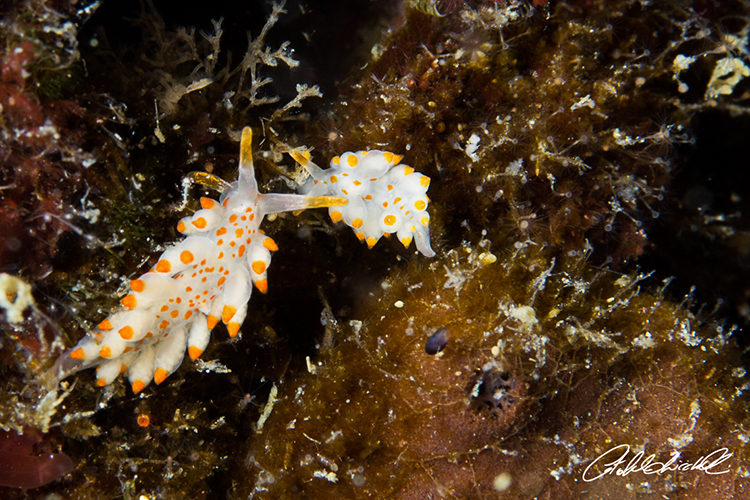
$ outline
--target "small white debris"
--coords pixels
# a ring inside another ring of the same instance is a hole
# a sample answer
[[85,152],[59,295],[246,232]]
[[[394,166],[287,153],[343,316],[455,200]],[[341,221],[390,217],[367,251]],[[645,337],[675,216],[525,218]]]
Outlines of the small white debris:
[[512,479],[509,473],[504,472],[499,474],[494,478],[493,483],[493,487],[496,491],[501,492],[506,491],[510,486],[512,482]]
[[338,480],[336,473],[332,472],[328,472],[324,470],[320,470],[313,473],[313,477],[318,478],[320,478],[328,480],[329,482],[336,483]]
[[270,415],[277,400],[276,397],[278,393],[277,385],[274,383],[269,394],[268,400],[258,421],[256,425],[256,432],[259,433],[261,432],[266,422]]
[[475,133],[472,134],[467,142],[465,149],[465,153],[471,158],[471,160],[475,162],[479,160],[479,156],[475,153],[479,148],[480,136]]
[[29,307],[34,305],[34,301],[31,293],[31,286],[19,278],[5,273],[0,273],[0,305],[6,312],[6,318],[9,323],[14,324],[22,322],[24,319],[23,312]]

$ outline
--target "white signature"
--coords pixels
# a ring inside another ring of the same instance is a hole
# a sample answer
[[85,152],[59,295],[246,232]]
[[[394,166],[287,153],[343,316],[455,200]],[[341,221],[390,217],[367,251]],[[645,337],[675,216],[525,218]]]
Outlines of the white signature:
[[[642,472],[647,475],[654,474],[660,474],[671,471],[680,471],[697,470],[714,475],[726,473],[730,470],[715,470],[719,465],[733,456],[726,448],[720,448],[707,455],[701,457],[694,462],[684,461],[678,461],[681,453],[674,451],[668,462],[660,462],[655,460],[656,454],[650,455],[644,459],[644,451],[639,451],[629,462],[626,458],[630,451],[630,445],[624,444],[610,449],[592,461],[584,471],[582,477],[583,481],[588,482],[594,481],[606,475],[613,474],[620,476],[626,476],[633,472]],[[604,472],[592,477],[595,471],[589,471],[598,464],[605,467]],[[623,450],[619,457],[608,463],[604,462],[615,457],[619,452],[619,450]]]

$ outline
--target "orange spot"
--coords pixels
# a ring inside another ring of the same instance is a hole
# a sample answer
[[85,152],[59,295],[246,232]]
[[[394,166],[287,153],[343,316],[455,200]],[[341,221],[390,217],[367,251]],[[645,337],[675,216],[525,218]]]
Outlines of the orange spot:
[[383,207],[387,207],[388,206],[388,202],[384,202],[382,203]]
[[219,236],[226,234],[227,230],[226,227],[221,227],[216,231],[216,235]]
[[357,229],[362,227],[363,223],[363,220],[359,218],[357,218],[352,221],[352,227],[357,228]]
[[252,263],[251,266],[253,270],[256,274],[262,274],[264,273],[266,269],[266,265],[264,261],[257,260]]
[[218,318],[210,314],[207,318],[207,325],[209,330],[211,330],[215,327],[219,320]]
[[344,195],[348,195],[348,191],[344,189],[341,190],[341,191]]
[[420,185],[423,187],[428,187],[430,183],[430,178],[426,176],[422,176],[420,179]]
[[343,217],[341,212],[335,210],[330,213],[330,216],[333,222],[336,223],[342,220]]
[[389,163],[391,163],[394,155],[393,154],[392,152],[384,152],[384,159]]
[[241,238],[244,233],[244,230],[241,228],[235,230],[235,236],[237,239]]
[[205,197],[201,197],[200,200],[201,207],[204,209],[212,209],[215,205],[216,204],[215,200]]
[[160,308],[160,312],[166,312],[169,308],[169,306],[168,305],[164,305]]
[[128,294],[120,301],[122,305],[126,307],[127,308],[132,309],[136,307],[136,303],[137,303],[135,296],[131,294]]
[[408,166],[404,168],[404,176],[409,175],[415,171],[412,167],[408,167]]
[[395,216],[391,214],[388,214],[383,220],[384,224],[388,225],[389,226],[393,226],[396,222],[397,220]]
[[239,332],[240,324],[236,322],[229,322],[231,323],[227,324],[227,329],[229,334],[231,338],[235,338]]
[[372,200],[372,196],[369,194],[367,195],[366,195],[364,199],[368,200]]
[[131,388],[134,394],[138,394],[140,392],[144,389],[146,385],[144,381],[143,381],[139,379],[132,383]]
[[360,151],[361,155],[364,156],[369,152],[367,151]]
[[268,287],[267,281],[266,279],[263,279],[259,280],[254,283],[256,287],[260,292],[264,294],[267,293]]
[[339,156],[335,156],[331,161],[334,165],[339,165],[340,161],[340,157]]
[[158,262],[156,266],[156,270],[159,272],[164,273],[170,272],[171,268],[171,265],[169,261],[163,259]]
[[168,375],[168,371],[162,368],[157,368],[154,372],[153,378],[156,384],[160,384],[165,380]]
[[356,155],[353,154],[348,156],[347,161],[350,167],[354,167],[358,164],[358,160],[356,156]]
[[68,355],[73,359],[79,360],[81,361],[85,359],[85,354],[82,348],[77,348],[72,352]]
[[336,183],[338,179],[337,178],[335,175],[332,175],[329,180],[330,180],[331,183]]
[[240,220],[245,221],[247,220],[247,216],[246,215],[242,215],[240,218]]
[[358,233],[355,233],[357,237],[360,241],[362,241],[366,238],[365,237],[364,233],[360,232],[356,232]]
[[117,331],[118,332],[123,340],[130,340],[133,338],[134,334],[132,327],[128,326],[126,326]]
[[230,198],[228,197],[222,202],[222,206],[226,207]]
[[236,221],[238,217],[236,214],[234,214],[229,217],[229,222],[232,223],[236,222]]
[[224,256],[224,252],[220,252],[218,256],[218,259],[222,259]]
[[179,221],[177,226],[177,230],[182,233],[186,231],[186,229],[185,225],[183,221]]
[[403,156],[401,155],[395,155],[394,154],[393,159],[394,164],[398,164],[403,158]]
[[244,255],[245,251],[245,245],[241,245],[238,250],[238,256],[241,257]]
[[226,279],[223,275],[218,281],[217,284],[218,286],[222,286],[224,283]]
[[[150,422],[150,418],[148,415],[144,414],[140,414],[137,418],[137,424],[142,427],[146,427],[149,426]],[[135,382],[133,385],[134,392],[136,392],[135,389]]]
[[188,352],[191,359],[194,360],[198,359],[201,355],[203,351],[203,350],[195,346],[189,346],[188,348]]
[[362,184],[361,181],[357,180],[354,180],[353,183],[355,186],[360,186]]
[[194,256],[190,251],[184,250],[186,251],[181,252],[180,257],[181,262],[184,264],[189,264],[194,260]]
[[387,190],[390,191],[394,189],[393,185],[389,185],[391,184],[387,185]]
[[424,210],[426,207],[426,203],[423,201],[425,200],[418,200],[414,203],[414,207],[418,210]]
[[396,197],[393,202],[395,203],[393,204],[398,204],[402,199],[401,197]]
[[422,225],[427,226],[429,223],[429,217],[425,216],[424,216],[420,218],[420,221]]
[[105,346],[101,348],[99,353],[101,357],[106,358],[112,357],[112,353],[110,347],[106,346]]
[[231,246],[229,247],[234,247],[236,246],[236,242],[233,240],[234,241],[230,241],[229,245]]
[[138,279],[130,281],[131,290],[132,289],[136,292],[142,292],[145,288],[145,284],[142,280]]
[[98,378],[96,382],[97,385],[101,387],[103,387],[107,385],[107,383],[105,379],[103,378]]
[[107,331],[111,330],[113,328],[108,318],[99,323],[98,328],[102,330]]
[[[181,297],[177,297],[176,299],[176,303],[180,304],[182,301]],[[170,300],[171,302],[171,299]]]
[[249,221],[253,221],[255,217],[255,215],[253,212],[251,215],[250,213],[249,220]]
[[[129,346],[124,349],[123,353],[127,353],[131,351],[132,351],[133,348],[130,346]],[[123,371],[121,367],[121,372]]]
[[193,312],[194,311],[190,310],[186,312],[184,316],[184,319],[187,320],[192,316]]
[[201,282],[205,283],[207,280],[206,276],[205,278],[204,276],[201,281]]
[[247,238],[246,243],[247,245],[248,243],[248,245],[252,243],[252,238]]
[[264,239],[263,243],[262,243],[264,247],[270,251],[275,251],[279,250],[277,245],[273,239],[269,237],[268,237]]
[[179,314],[178,310],[173,310],[170,314],[171,317],[173,318],[177,318],[178,314]]
[[205,266],[207,262],[206,258],[205,260],[204,258],[200,263],[201,266]]
[[236,313],[236,308],[230,305],[225,305],[222,311],[222,320],[225,324],[229,322]]
[[219,246],[223,245],[224,242],[223,239],[219,239],[217,242],[217,246]]
[[366,242],[369,248],[372,248],[377,242],[378,241],[374,238],[371,237],[366,239]]
[[169,322],[168,320],[164,320],[160,323],[159,327],[160,329],[164,329],[168,327],[169,326]]
[[152,332],[148,332],[145,336],[145,338],[151,338],[153,337],[153,333]]
[[403,237],[401,240],[402,244],[407,248],[408,248],[412,240],[410,237]]
[[246,213],[251,213],[253,212],[253,208],[252,207],[248,207],[246,210]]
[[196,228],[201,229],[205,229],[207,225],[205,218],[201,217],[199,217],[199,218],[193,221],[192,222],[192,223]]

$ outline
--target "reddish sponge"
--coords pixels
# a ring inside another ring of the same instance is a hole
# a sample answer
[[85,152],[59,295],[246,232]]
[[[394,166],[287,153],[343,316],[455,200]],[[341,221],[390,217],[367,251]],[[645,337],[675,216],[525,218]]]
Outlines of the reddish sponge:
[[34,452],[35,446],[38,450],[44,443],[43,439],[40,433],[32,429],[27,429],[23,434],[19,435],[14,432],[0,431],[0,485],[28,489],[43,486],[73,471],[74,467],[70,458],[62,453],[44,453],[37,456]]

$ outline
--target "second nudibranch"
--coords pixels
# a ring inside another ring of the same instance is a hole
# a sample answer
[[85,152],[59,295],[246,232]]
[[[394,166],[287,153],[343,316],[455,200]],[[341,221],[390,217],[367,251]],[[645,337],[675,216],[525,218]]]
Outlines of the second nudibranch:
[[310,196],[291,194],[259,194],[252,161],[252,133],[250,127],[242,130],[239,178],[222,193],[219,201],[201,197],[201,210],[179,221],[176,229],[187,237],[164,252],[151,270],[130,282],[131,291],[121,301],[122,307],[99,323],[95,329],[57,362],[55,371],[62,376],[78,370],[98,365],[97,384],[103,386],[112,383],[120,373],[126,373],[134,393],[138,393],[153,380],[158,384],[178,368],[187,352],[192,359],[197,359],[204,351],[209,341],[211,331],[220,320],[225,323],[230,336],[235,338],[246,316],[253,286],[263,293],[267,291],[267,270],[271,260],[271,252],[277,250],[276,243],[260,231],[259,227],[265,215],[280,212],[303,210],[309,208],[346,205],[346,199],[328,196]]
[[418,250],[427,257],[433,257],[436,253],[431,249],[429,227],[430,217],[427,209],[429,202],[426,192],[430,183],[430,178],[416,171],[411,166],[400,164],[402,156],[378,150],[347,152],[331,160],[329,169],[323,170],[311,161],[308,153],[290,152],[291,156],[309,172],[312,177],[299,190],[310,195],[324,195],[346,197],[348,205],[341,207],[329,207],[329,215],[334,222],[342,221],[353,229],[358,238],[372,248],[381,237],[395,233],[403,245],[408,248],[414,239]]

